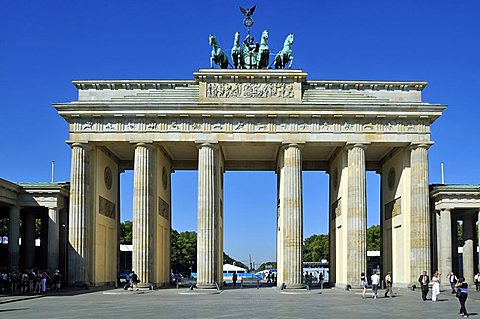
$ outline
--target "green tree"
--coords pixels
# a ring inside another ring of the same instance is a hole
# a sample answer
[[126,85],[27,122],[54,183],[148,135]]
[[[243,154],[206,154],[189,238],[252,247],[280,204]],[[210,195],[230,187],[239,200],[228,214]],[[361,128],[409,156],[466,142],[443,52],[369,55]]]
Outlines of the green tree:
[[8,236],[8,225],[9,219],[7,218],[0,218],[0,236]]
[[176,273],[180,273],[184,275],[190,275],[190,272],[196,272],[197,244],[197,236],[196,232],[192,231],[178,232],[176,230],[172,230],[171,235],[171,267],[172,271]]
[[329,260],[329,239],[328,235],[324,234],[318,235],[313,235],[309,237],[304,240],[303,251],[303,262],[319,262],[323,259]]
[[379,225],[375,225],[370,227],[367,229],[367,250],[372,251],[379,251],[380,249],[380,242],[381,238],[380,231],[380,227]]
[[268,269],[275,269],[277,268],[277,264],[278,263],[274,262],[269,261],[271,262],[266,262],[260,265],[256,270],[257,272],[262,271],[267,269],[267,265],[268,267]]
[[120,244],[125,244],[127,245],[132,244],[132,221],[127,220],[125,221],[120,223]]

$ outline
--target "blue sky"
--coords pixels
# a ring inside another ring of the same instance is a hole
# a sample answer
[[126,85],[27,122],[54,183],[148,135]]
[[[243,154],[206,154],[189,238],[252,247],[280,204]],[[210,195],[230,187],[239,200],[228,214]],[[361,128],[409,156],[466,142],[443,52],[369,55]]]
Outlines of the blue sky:
[[[122,1],[0,1],[0,177],[13,181],[50,181],[50,160],[56,160],[56,181],[70,180],[70,149],[66,144],[68,126],[50,104],[57,102],[68,102],[76,99],[76,90],[70,82],[74,79],[192,79],[192,72],[209,66],[208,34],[214,33],[225,50],[230,50],[235,30],[246,35],[238,5],[246,7],[257,4],[252,32],[257,39],[264,28],[270,31],[269,45],[272,51],[280,49],[286,35],[292,31],[296,35],[293,51],[295,56],[294,67],[309,72],[309,79],[422,80],[430,82],[423,92],[424,101],[447,104],[448,108],[432,128],[432,139],[437,143],[430,149],[430,183],[440,183],[440,162],[445,161],[446,183],[480,183],[478,130],[479,108],[477,101],[480,69],[480,2],[476,1],[295,1]],[[250,253],[257,263],[275,258],[275,226],[276,178],[274,172],[227,172],[225,176],[225,251],[236,258],[246,262]],[[304,202],[305,236],[327,232],[327,175],[323,172],[305,172],[304,177]],[[196,230],[196,172],[178,172],[173,175],[173,227],[180,230]],[[378,175],[367,173],[368,225],[378,224]],[[132,173],[122,174],[122,219],[131,219]]]

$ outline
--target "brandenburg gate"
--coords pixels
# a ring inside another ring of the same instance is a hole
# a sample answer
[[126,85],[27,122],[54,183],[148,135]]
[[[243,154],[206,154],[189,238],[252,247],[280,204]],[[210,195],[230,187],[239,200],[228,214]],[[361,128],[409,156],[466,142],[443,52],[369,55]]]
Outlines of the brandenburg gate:
[[277,246],[278,284],[285,283],[286,288],[302,288],[302,245],[303,239],[302,170],[326,171],[330,178],[329,187],[318,186],[317,193],[329,191],[330,281],[339,286],[358,286],[360,273],[366,271],[366,171],[376,171],[381,177],[382,272],[393,271],[396,286],[407,286],[415,282],[422,271],[432,272],[428,170],[428,149],[433,143],[430,138],[430,126],[442,113],[445,106],[423,102],[421,94],[426,82],[307,80],[307,73],[297,70],[201,69],[193,74],[193,80],[109,80],[73,81],[78,93],[78,101],[54,105],[59,113],[69,124],[69,143],[72,147],[69,222],[68,282],[75,283],[107,284],[117,281],[119,210],[119,174],[125,170],[134,169],[133,220],[133,267],[142,282],[162,286],[168,285],[170,280],[171,176],[175,170],[198,170],[198,215],[197,284],[199,288],[212,288],[222,283],[223,245],[223,175],[226,170],[272,170],[278,175]]

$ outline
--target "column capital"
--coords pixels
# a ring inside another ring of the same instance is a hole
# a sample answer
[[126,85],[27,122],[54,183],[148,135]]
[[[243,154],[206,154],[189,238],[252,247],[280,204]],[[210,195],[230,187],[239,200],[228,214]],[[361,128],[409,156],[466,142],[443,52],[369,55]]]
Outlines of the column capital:
[[413,150],[420,148],[422,148],[427,150],[435,143],[432,141],[428,141],[424,142],[411,142],[409,146],[410,149]]
[[291,143],[287,142],[283,142],[281,148],[284,149],[291,147],[294,147],[300,149],[300,150],[304,148],[304,144],[306,143],[300,142],[295,142]]
[[92,149],[92,145],[87,143],[88,142],[77,142],[69,143],[67,142],[73,150],[74,147],[79,147],[85,149],[87,151],[91,150]]
[[370,142],[348,142],[345,144],[345,148],[348,150],[358,147],[364,149],[364,150],[372,143]]
[[219,144],[214,142],[196,142],[196,145],[198,149],[200,149],[204,147],[206,147],[210,148],[214,150],[218,150],[219,148]]
[[153,141],[143,141],[139,142],[131,142],[131,144],[133,144],[135,148],[141,146],[148,148],[153,148],[154,146]]

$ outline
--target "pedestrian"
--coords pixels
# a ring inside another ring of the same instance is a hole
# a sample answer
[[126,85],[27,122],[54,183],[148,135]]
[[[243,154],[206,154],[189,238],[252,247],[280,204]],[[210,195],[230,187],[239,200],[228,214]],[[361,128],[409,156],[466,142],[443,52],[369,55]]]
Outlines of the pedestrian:
[[378,273],[376,272],[374,272],[371,277],[372,287],[372,297],[377,300],[378,286],[380,282],[380,277]]
[[138,290],[138,285],[139,279],[138,281],[138,276],[133,270],[130,279],[130,290],[133,291],[135,287],[138,292],[139,288]]
[[431,280],[432,286],[432,301],[434,302],[438,301],[438,296],[440,293],[440,278],[439,280],[440,275],[437,271],[432,277],[432,282]]
[[44,269],[41,274],[41,292],[44,293],[46,292],[46,288],[47,276],[49,279],[49,277],[46,271]]
[[464,278],[460,277],[454,287],[458,289],[458,290],[456,294],[459,300],[460,306],[459,314],[464,317],[468,317],[469,315],[466,309],[466,308],[465,304],[468,296],[468,285]]
[[388,293],[390,293],[390,297],[393,297],[392,283],[392,279],[391,272],[388,272],[386,276],[385,277],[386,290],[384,296],[386,298],[388,297]]
[[323,272],[320,272],[319,276],[320,288],[321,289],[323,289],[324,277]]
[[236,287],[237,277],[238,279],[236,271],[235,273],[233,273],[232,277],[233,287]]
[[271,276],[271,272],[269,272],[266,277],[267,279],[267,284],[272,283],[271,278],[272,280]]
[[418,282],[420,283],[421,287],[422,296],[422,300],[425,301],[427,300],[427,296],[429,288],[429,280],[430,282],[429,276],[428,276],[426,271],[423,271],[423,274],[419,276]]
[[451,289],[451,293],[454,294],[456,293],[455,288],[455,284],[457,283],[457,279],[458,279],[455,275],[453,271],[451,271],[447,276],[447,278],[449,281]]
[[362,272],[360,278],[360,285],[362,289],[362,299],[366,298],[365,297],[366,292],[368,284],[366,277],[364,272]]
[[477,293],[480,289],[480,272],[476,272],[478,273],[474,276],[474,281],[476,288]]

